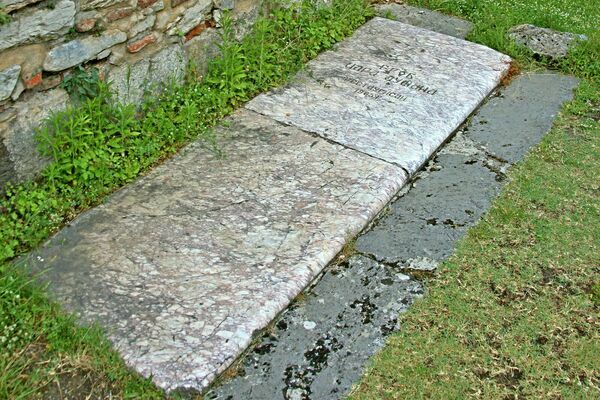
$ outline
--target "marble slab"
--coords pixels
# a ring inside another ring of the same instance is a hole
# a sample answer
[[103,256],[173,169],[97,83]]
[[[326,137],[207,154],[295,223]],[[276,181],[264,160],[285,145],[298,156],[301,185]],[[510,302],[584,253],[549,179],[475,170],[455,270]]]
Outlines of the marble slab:
[[186,389],[199,390],[205,387],[247,347],[254,333],[263,328],[313,280],[351,237],[357,234],[385,205],[406,181],[407,175],[401,168],[281,124],[250,111],[241,110],[232,117],[227,125],[217,130],[222,157],[196,143],[137,182],[113,195],[106,203],[84,214],[24,261],[34,273],[42,272],[40,279],[49,284],[49,293],[69,310],[77,313],[83,322],[99,322],[128,364],[166,390]]
[[258,96],[247,104],[247,108],[380,159],[399,165],[412,175],[474,110],[497,85],[510,67],[511,58],[489,48],[445,35],[384,18],[374,18],[355,32],[351,38],[338,45],[333,51],[325,52],[309,63],[290,85]]

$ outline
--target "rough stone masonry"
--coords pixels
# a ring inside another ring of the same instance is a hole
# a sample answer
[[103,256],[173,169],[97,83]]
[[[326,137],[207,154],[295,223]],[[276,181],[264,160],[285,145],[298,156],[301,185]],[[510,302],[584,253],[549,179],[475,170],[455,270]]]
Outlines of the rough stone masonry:
[[68,105],[68,96],[59,86],[66,75],[79,65],[94,65],[110,80],[119,100],[139,104],[146,89],[169,79],[181,79],[187,61],[192,59],[201,71],[205,69],[209,59],[215,55],[218,38],[218,23],[224,10],[230,10],[239,37],[245,33],[259,14],[262,0],[0,0],[1,10],[10,16],[9,22],[0,26],[0,190],[7,181],[16,181],[33,177],[46,163],[38,154],[33,136],[35,127],[51,112],[62,109]]

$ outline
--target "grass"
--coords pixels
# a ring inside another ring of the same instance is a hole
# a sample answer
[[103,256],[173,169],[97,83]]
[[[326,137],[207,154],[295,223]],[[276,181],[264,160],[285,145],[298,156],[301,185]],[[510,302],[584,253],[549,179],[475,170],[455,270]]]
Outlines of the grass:
[[20,399],[29,398],[165,398],[164,393],[126,367],[98,327],[82,328],[46,296],[45,292],[11,264],[13,259],[37,246],[82,211],[99,203],[115,190],[133,180],[192,140],[203,139],[210,146],[211,128],[235,108],[258,93],[284,83],[310,59],[350,34],[370,16],[370,10],[363,0],[334,0],[325,8],[307,0],[298,7],[280,7],[281,1],[271,1],[269,15],[258,20],[252,32],[240,42],[235,41],[232,22],[225,17],[223,21],[221,57],[213,62],[202,81],[190,67],[184,84],[174,84],[155,100],[145,103],[141,110],[115,102],[109,88],[92,68],[76,70],[63,85],[71,94],[75,105],[51,117],[38,133],[41,149],[51,160],[40,179],[8,187],[0,200],[0,398]]
[[[548,67],[577,75],[582,81],[573,101],[565,106],[550,132],[527,158],[509,171],[509,182],[484,218],[459,244],[454,255],[441,266],[438,274],[427,281],[428,294],[401,317],[402,330],[390,338],[383,350],[375,356],[366,374],[350,395],[350,399],[458,399],[471,398],[494,399],[591,399],[600,397],[600,182],[600,32],[596,29],[600,16],[599,1],[552,0],[431,0],[410,2],[467,18],[476,24],[470,40],[485,44],[513,56],[524,71]],[[520,23],[529,23],[560,30],[587,34],[590,38],[561,62],[536,59],[524,50],[513,45],[506,37],[507,28]]]

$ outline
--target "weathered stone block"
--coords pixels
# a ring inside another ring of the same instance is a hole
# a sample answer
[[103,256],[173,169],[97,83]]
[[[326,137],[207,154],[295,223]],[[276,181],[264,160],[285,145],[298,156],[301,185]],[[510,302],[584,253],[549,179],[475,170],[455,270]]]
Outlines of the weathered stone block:
[[570,48],[579,40],[587,40],[587,36],[583,35],[579,35],[567,32],[561,32],[528,24],[512,27],[509,31],[509,36],[518,44],[526,47],[533,53],[557,59],[566,57]]
[[141,8],[144,15],[147,15],[159,12],[165,8],[163,0],[158,0],[160,1],[155,1],[152,3],[143,7],[139,6],[140,3],[138,1],[138,6]]
[[0,51],[7,49],[14,46],[26,43],[30,43],[38,40],[55,38],[67,32],[70,27],[74,25],[75,7],[74,1],[69,0],[59,0],[53,9],[42,9],[27,13],[16,18],[8,24],[0,27]]
[[182,46],[178,44],[174,44],[160,51],[151,58],[150,74],[151,74],[153,83],[165,83],[170,80],[173,80],[179,82],[183,78],[187,61],[186,55]]
[[40,2],[42,0],[2,0],[2,4],[4,7],[3,11],[8,13],[14,11],[14,10],[18,10],[32,4]]
[[205,74],[207,70],[210,60],[217,57],[219,54],[219,50],[218,45],[221,40],[217,30],[213,28],[208,28],[198,36],[191,39],[185,43],[184,48],[190,61],[195,65],[197,73]]
[[77,39],[54,48],[48,54],[44,62],[43,68],[48,71],[60,71],[75,66],[84,62],[95,58],[102,51],[126,40],[127,36],[124,32],[114,30],[104,32],[100,37],[92,36],[81,39]]
[[[259,0],[237,0],[234,8],[231,13],[234,23],[234,28],[236,36],[236,39],[240,40],[244,36],[249,33],[253,25],[260,15],[261,3]],[[217,14],[215,19],[220,18]]]
[[187,33],[184,37],[184,41],[186,42],[199,35],[206,30],[210,28],[212,28],[216,26],[216,22],[213,20],[207,20],[195,27]]
[[101,14],[95,11],[87,11],[85,12],[80,12],[76,14],[75,21],[75,29],[79,32],[84,33],[82,32],[87,32],[91,30],[96,27],[96,24],[100,24],[99,18],[101,17]]
[[212,0],[198,0],[198,2],[193,6],[186,10],[184,14],[182,19],[173,27],[169,29],[168,34],[170,35],[185,34],[202,22],[206,19],[208,14],[212,8]]
[[112,6],[123,2],[123,0],[81,0],[80,7],[81,10],[90,10],[100,8],[104,8]]
[[21,70],[21,66],[17,64],[10,67],[10,68],[0,71],[0,101],[7,100],[5,99],[9,98],[16,86],[20,75]]
[[86,19],[82,19],[77,22],[75,26],[76,30],[81,33],[90,31],[91,30],[95,27],[97,20],[96,18],[88,18]]
[[180,81],[183,77],[187,62],[185,53],[181,45],[175,44],[160,51],[149,59],[144,59],[132,65],[124,64],[117,67],[112,70],[109,75],[109,80],[118,100],[123,103],[140,104],[143,100],[146,93],[153,90],[160,89],[163,84],[171,80]]
[[149,80],[149,72],[150,64],[149,60],[145,59],[131,65],[127,64],[123,64],[111,70],[109,74],[109,80],[111,85],[111,89],[115,92],[118,101],[125,103],[139,104],[143,99],[145,93],[145,89]]
[[22,80],[18,80],[16,86],[11,95],[11,99],[14,101],[18,101],[17,100],[24,91],[25,89],[24,82],[23,84]]
[[132,7],[124,7],[108,12],[106,15],[106,21],[111,22],[124,18],[133,14],[134,8]]
[[2,141],[0,141],[0,191],[6,183],[11,181],[14,178],[15,174],[12,161],[10,159],[10,155],[6,147]]
[[42,73],[41,71],[29,76],[25,76],[24,84],[27,89],[30,89],[35,87],[41,83],[42,83],[43,76],[42,78]]
[[0,60],[0,70],[4,70],[18,63],[22,67],[21,74],[22,76],[27,77],[32,76],[40,70],[47,53],[47,48],[45,45],[37,44],[33,44],[29,45],[24,45],[5,50],[1,53]]
[[128,33],[128,37],[130,38],[134,37],[139,34],[152,28],[156,20],[156,15],[152,14],[150,14],[139,22],[133,25]]
[[145,8],[150,6],[156,3],[158,1],[156,0],[138,0],[137,5],[140,8]]
[[13,108],[9,109],[10,116],[0,124],[0,172],[4,175],[0,175],[0,187],[8,181],[18,181],[34,177],[44,166],[48,160],[42,157],[37,150],[37,143],[34,137],[34,131],[44,119],[52,113],[65,108],[68,102],[68,95],[63,89],[54,89],[34,94],[28,100],[16,103]]
[[127,46],[127,50],[131,53],[136,53],[140,51],[145,47],[150,44],[156,42],[157,38],[155,33],[151,33],[139,38],[132,40],[134,41],[129,42]]
[[101,60],[106,58],[110,56],[112,52],[111,49],[106,49],[99,53],[96,58],[97,60]]

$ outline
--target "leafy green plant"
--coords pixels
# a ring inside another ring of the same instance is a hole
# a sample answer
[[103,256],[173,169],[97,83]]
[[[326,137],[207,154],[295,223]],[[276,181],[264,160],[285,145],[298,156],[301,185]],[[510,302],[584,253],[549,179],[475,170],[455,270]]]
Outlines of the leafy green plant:
[[1,3],[0,6],[0,26],[7,24],[11,21],[11,17],[10,15],[3,11],[4,7]]
[[85,99],[94,98],[99,96],[101,91],[101,85],[98,68],[92,67],[86,70],[80,65],[65,76],[60,86],[67,91],[73,101],[78,103]]

